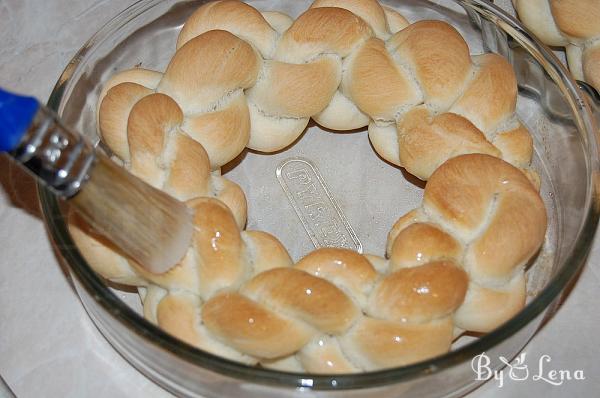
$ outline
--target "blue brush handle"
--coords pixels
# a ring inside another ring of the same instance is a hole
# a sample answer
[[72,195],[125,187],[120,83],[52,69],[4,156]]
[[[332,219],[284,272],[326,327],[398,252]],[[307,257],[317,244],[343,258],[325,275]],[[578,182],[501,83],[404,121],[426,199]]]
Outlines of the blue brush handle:
[[0,88],[0,153],[5,152],[17,162],[46,185],[58,195],[64,197],[72,197],[78,192],[87,178],[96,158],[94,147],[82,136],[63,125],[55,113],[41,104],[34,98],[15,94],[4,90]]
[[0,152],[7,152],[15,150],[30,126],[40,106],[39,102],[34,98],[15,94],[4,90],[0,88]]

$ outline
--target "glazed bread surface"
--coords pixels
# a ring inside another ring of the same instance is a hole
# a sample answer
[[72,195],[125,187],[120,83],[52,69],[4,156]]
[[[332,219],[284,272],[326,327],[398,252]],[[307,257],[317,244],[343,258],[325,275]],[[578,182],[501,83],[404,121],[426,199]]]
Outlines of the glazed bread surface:
[[[494,54],[470,55],[468,45],[455,29],[443,21],[421,21],[410,24],[401,14],[372,0],[318,0],[296,20],[277,12],[261,12],[239,1],[223,0],[205,4],[192,14],[181,31],[174,56],[164,72],[136,69],[119,72],[106,83],[98,100],[98,126],[103,140],[128,171],[183,201],[195,212],[193,242],[182,262],[164,274],[154,274],[126,258],[72,215],[70,233],[91,267],[112,282],[139,287],[145,318],[189,344],[229,359],[275,369],[316,373],[342,373],[374,370],[418,362],[447,352],[455,338],[465,331],[489,332],[511,318],[526,304],[525,268],[543,244],[546,228],[546,214],[530,164],[533,145],[530,134],[515,115],[517,89],[514,73],[506,59]],[[239,155],[246,147],[265,152],[277,151],[295,142],[311,118],[326,128],[345,130],[368,126],[370,140],[379,155],[427,182],[422,205],[399,219],[389,233],[385,257],[332,248],[313,251],[295,264],[279,241],[267,232],[245,230],[247,202],[240,187],[220,175],[220,168]]]
[[201,197],[187,203],[195,212],[196,234],[188,254],[180,264],[165,274],[152,274],[133,262],[123,259],[110,247],[72,225],[73,235],[84,256],[99,273],[111,280],[140,287],[143,291],[144,314],[150,320],[187,343],[229,359],[281,370],[316,373],[342,373],[374,370],[418,362],[447,352],[454,339],[464,331],[488,332],[507,321],[524,306],[526,295],[525,266],[543,244],[546,227],[546,211],[536,189],[522,172],[504,161],[489,155],[471,154],[456,157],[446,162],[434,172],[426,187],[422,206],[399,219],[390,231],[386,258],[333,248],[315,250],[295,264],[276,238],[263,232],[241,230],[229,208],[218,199]]

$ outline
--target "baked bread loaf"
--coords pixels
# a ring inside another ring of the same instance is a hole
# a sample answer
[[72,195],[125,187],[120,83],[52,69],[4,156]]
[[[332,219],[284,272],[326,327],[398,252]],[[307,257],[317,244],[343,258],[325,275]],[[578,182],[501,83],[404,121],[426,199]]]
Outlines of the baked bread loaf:
[[519,17],[526,26],[547,45],[565,47],[570,71],[576,79],[584,81],[592,85],[596,90],[600,91],[600,0],[512,0]]
[[198,198],[187,202],[195,211],[196,232],[193,245],[181,264],[164,274],[156,275],[125,259],[116,261],[117,254],[104,243],[72,226],[73,236],[86,259],[102,275],[114,281],[143,287],[144,315],[165,330],[192,345],[233,360],[285,370],[330,373],[365,371],[403,365],[446,353],[455,337],[464,331],[488,332],[506,321],[523,307],[526,295],[524,268],[543,243],[546,227],[546,212],[537,191],[522,172],[505,162],[489,155],[472,154],[458,156],[446,162],[434,172],[426,187],[422,206],[399,219],[388,236],[387,258],[360,254],[344,249],[321,249],[311,253],[294,265],[283,246],[271,235],[255,231],[241,231],[227,206],[214,198]]
[[[112,87],[131,98],[137,98],[142,87],[171,97],[181,109],[184,118],[179,129],[203,145],[209,156],[212,168],[216,169],[237,156],[245,146],[259,151],[273,152],[292,144],[306,127],[311,117],[324,127],[337,130],[357,129],[369,125],[369,136],[376,151],[385,159],[426,180],[438,166],[451,157],[468,153],[484,153],[501,158],[520,168],[528,167],[532,154],[532,139],[515,114],[517,87],[513,70],[505,59],[493,53],[470,57],[467,44],[457,31],[443,21],[421,21],[410,25],[401,15],[373,0],[318,0],[295,21],[279,13],[261,13],[248,5],[234,0],[223,0],[204,4],[186,22],[178,39],[176,52],[164,74],[140,69],[124,71],[112,78],[99,101],[110,101]],[[113,136],[124,137],[124,121],[107,129],[104,120],[126,119],[129,107],[123,106],[116,110],[100,105],[99,116],[101,135],[110,144]]]
[[[520,168],[528,167],[532,153],[532,138],[515,116],[516,81],[508,62],[494,54],[471,57],[464,39],[445,22],[425,21],[410,24],[399,14],[373,0],[319,0],[295,21],[281,13],[261,13],[239,1],[224,0],[205,4],[195,12],[181,30],[175,55],[164,73],[134,68],[117,74],[106,84],[99,98],[98,123],[103,139],[130,172],[185,202],[195,211],[195,236],[185,259],[166,274],[153,274],[123,256],[73,215],[70,226],[72,236],[89,264],[107,280],[139,287],[146,318],[189,344],[230,359],[276,369],[324,373],[368,371],[416,362],[447,352],[453,340],[464,331],[488,332],[506,321],[523,307],[526,294],[524,268],[543,244],[547,215],[537,189]],[[389,233],[386,257],[363,255],[343,249],[321,249],[309,254],[295,264],[277,238],[260,231],[245,231],[246,204],[242,189],[219,175],[219,169],[247,146],[269,152],[292,144],[311,117],[328,128],[347,129],[368,126],[371,142],[380,155],[428,181],[422,206],[399,219]]]

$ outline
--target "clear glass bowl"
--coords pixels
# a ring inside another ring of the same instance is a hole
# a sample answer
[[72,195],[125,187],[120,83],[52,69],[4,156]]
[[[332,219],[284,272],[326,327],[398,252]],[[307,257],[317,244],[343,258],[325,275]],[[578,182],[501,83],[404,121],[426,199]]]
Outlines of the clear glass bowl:
[[[551,51],[534,39],[517,21],[484,0],[425,1],[409,0],[383,2],[398,9],[413,22],[420,19],[443,19],[455,26],[467,40],[473,53],[492,51],[506,56],[514,66],[519,84],[518,115],[533,133],[535,145],[534,166],[542,177],[542,196],[546,203],[550,222],[546,243],[536,261],[528,270],[528,304],[518,315],[494,331],[479,338],[461,338],[446,355],[409,366],[369,373],[346,375],[311,375],[280,372],[238,364],[191,347],[162,331],[141,316],[134,300],[122,300],[88,265],[76,249],[67,230],[64,210],[51,194],[40,187],[40,198],[45,220],[61,255],[67,262],[78,293],[90,317],[111,344],[134,366],[154,381],[178,395],[191,396],[237,396],[278,397],[284,394],[356,396],[361,395],[398,396],[403,394],[424,397],[462,395],[480,384],[471,368],[471,359],[484,351],[491,358],[491,369],[501,368],[499,357],[513,358],[551,313],[561,294],[578,273],[589,251],[598,220],[597,186],[598,148],[591,105]],[[423,185],[376,157],[364,132],[340,133],[327,132],[312,124],[301,140],[289,149],[270,155],[246,152],[226,168],[227,176],[244,187],[249,203],[249,227],[276,233],[296,259],[312,248],[274,176],[277,165],[290,156],[310,157],[322,171],[334,195],[361,239],[365,252],[382,254],[387,232],[397,217],[420,204]],[[69,125],[97,140],[95,111],[102,84],[117,71],[140,65],[148,69],[164,70],[174,51],[177,34],[185,20],[203,1],[142,0],[118,15],[89,40],[68,65],[53,91],[49,103]],[[283,10],[295,17],[308,7],[310,1],[286,0],[279,1],[257,0],[248,3],[262,10]],[[367,191],[364,187],[366,182],[374,182]]]

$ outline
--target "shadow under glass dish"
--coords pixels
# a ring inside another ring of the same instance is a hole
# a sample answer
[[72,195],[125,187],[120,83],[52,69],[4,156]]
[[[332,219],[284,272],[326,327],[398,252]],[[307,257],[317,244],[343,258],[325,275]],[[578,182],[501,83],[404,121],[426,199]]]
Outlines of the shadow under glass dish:
[[[542,195],[548,211],[549,227],[544,248],[528,272],[528,305],[514,318],[496,330],[480,338],[461,338],[449,353],[417,364],[383,371],[348,375],[315,375],[287,373],[242,365],[204,352],[173,338],[139,315],[139,299],[132,293],[124,303],[91,269],[76,249],[66,228],[64,212],[52,195],[40,188],[40,201],[49,230],[62,256],[68,264],[78,293],[91,318],[110,343],[131,363],[149,378],[178,395],[193,396],[242,396],[273,397],[307,393],[322,396],[353,396],[372,394],[383,397],[404,394],[425,397],[454,396],[466,393],[479,385],[471,368],[471,359],[485,350],[491,360],[490,369],[503,366],[498,357],[514,358],[552,310],[560,295],[582,266],[590,247],[598,219],[593,181],[598,169],[598,156],[592,115],[579,90],[550,51],[531,38],[516,21],[483,0],[427,1],[407,0],[397,1],[382,1],[397,9],[412,22],[424,19],[445,20],[458,29],[468,43],[472,54],[490,51],[506,56],[514,66],[519,86],[517,113],[533,135],[535,147],[534,168],[539,171],[542,181]],[[233,167],[228,167],[226,176],[241,185],[248,197],[249,217],[248,227],[274,233],[288,249],[295,260],[314,248],[276,179],[277,165],[291,157],[306,157],[316,165],[361,242],[365,253],[383,254],[388,231],[399,216],[420,205],[423,186],[398,169],[379,159],[370,146],[366,132],[332,133],[312,124],[295,145],[272,156],[246,152]],[[62,117],[66,124],[88,134],[97,142],[96,115],[97,99],[103,84],[116,72],[138,66],[163,72],[174,52],[177,35],[186,19],[203,1],[142,0],[113,19],[91,39],[69,64],[52,93],[49,103]],[[280,10],[296,17],[309,7],[310,2],[294,0],[280,1],[256,0],[247,3],[263,11]]]

